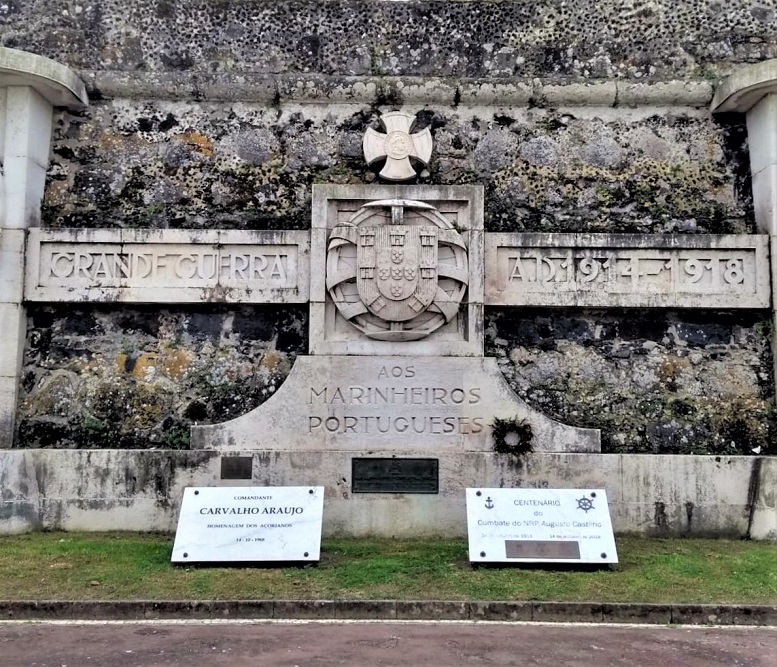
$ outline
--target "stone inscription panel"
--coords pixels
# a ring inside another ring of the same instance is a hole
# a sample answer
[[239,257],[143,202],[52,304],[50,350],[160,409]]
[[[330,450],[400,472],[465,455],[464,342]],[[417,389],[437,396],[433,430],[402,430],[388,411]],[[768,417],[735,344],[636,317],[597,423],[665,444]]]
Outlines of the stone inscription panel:
[[522,305],[612,307],[752,308],[767,308],[770,300],[768,245],[767,237],[754,235],[728,236],[586,235],[563,234],[489,234],[486,243],[486,305]]
[[385,363],[374,367],[372,377],[364,377],[351,384],[313,383],[309,386],[307,430],[311,435],[335,434],[346,435],[387,435],[397,438],[417,438],[421,436],[461,436],[481,434],[486,426],[483,389],[476,379],[429,377],[428,370],[418,363],[402,361]]
[[105,301],[158,303],[207,301],[265,303],[307,301],[309,286],[308,270],[309,241],[306,232],[186,232],[175,230],[75,230],[57,231],[33,230],[30,235],[26,298],[30,301]]
[[566,427],[532,410],[511,391],[494,359],[459,357],[399,357],[298,356],[287,379],[269,399],[252,411],[228,422],[192,427],[192,447],[226,451],[283,450],[305,451],[326,450],[408,453],[425,457],[444,451],[483,451],[492,449],[491,426],[495,417],[526,419],[531,423],[536,451],[600,451],[599,431]]

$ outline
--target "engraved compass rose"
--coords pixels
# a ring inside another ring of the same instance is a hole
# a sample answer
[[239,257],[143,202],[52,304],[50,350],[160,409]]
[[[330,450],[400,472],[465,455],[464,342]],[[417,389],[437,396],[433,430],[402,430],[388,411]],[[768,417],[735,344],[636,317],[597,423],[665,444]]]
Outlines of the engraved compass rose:
[[385,157],[387,162],[378,175],[389,181],[400,181],[414,178],[416,173],[412,166],[409,158],[413,157],[424,165],[428,163],[431,156],[433,141],[430,131],[426,128],[411,135],[410,129],[415,117],[402,112],[387,112],[379,118],[386,131],[385,135],[368,127],[363,140],[363,149],[366,161],[370,165]]

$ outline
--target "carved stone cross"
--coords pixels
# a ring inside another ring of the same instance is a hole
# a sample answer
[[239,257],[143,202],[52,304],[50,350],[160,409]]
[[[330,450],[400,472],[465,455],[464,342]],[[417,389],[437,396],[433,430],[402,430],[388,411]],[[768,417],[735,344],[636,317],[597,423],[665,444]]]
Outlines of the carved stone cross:
[[363,140],[363,150],[367,163],[371,164],[385,157],[387,162],[378,175],[389,181],[400,181],[414,178],[416,174],[408,158],[412,156],[426,166],[431,156],[433,140],[430,131],[426,128],[410,135],[410,129],[415,116],[401,112],[390,112],[382,115],[380,120],[387,133],[383,134],[368,127]]

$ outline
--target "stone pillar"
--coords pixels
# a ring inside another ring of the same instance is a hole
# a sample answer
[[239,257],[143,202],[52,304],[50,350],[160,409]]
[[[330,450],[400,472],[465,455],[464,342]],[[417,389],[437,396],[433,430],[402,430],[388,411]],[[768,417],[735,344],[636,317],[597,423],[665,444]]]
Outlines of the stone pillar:
[[777,385],[777,291],[775,287],[777,283],[777,58],[740,69],[725,79],[717,89],[711,107],[713,113],[732,112],[746,113],[746,117],[755,219],[759,230],[770,237],[770,256],[772,280],[772,348],[773,352],[775,385]]
[[0,448],[12,447],[14,441],[16,409],[26,334],[26,310],[24,304],[25,244],[27,228],[38,226],[48,164],[52,129],[53,106],[83,107],[88,102],[83,84],[70,69],[43,57],[12,49],[0,48],[0,158],[3,162],[0,177]]

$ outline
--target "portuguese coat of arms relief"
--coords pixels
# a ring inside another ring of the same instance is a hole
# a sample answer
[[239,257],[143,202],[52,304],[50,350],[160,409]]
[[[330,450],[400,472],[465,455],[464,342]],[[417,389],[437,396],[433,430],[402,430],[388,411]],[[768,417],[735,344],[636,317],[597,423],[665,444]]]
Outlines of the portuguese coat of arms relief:
[[329,238],[327,254],[327,289],[341,315],[369,338],[386,341],[410,341],[424,338],[454,318],[467,289],[469,272],[466,245],[450,221],[434,205],[419,201],[395,199],[368,202],[356,211],[346,222],[336,225]]

